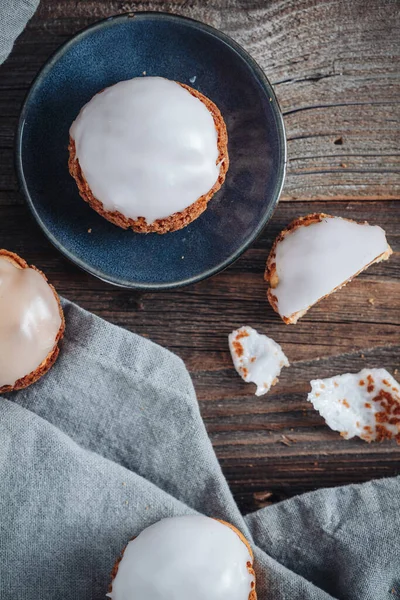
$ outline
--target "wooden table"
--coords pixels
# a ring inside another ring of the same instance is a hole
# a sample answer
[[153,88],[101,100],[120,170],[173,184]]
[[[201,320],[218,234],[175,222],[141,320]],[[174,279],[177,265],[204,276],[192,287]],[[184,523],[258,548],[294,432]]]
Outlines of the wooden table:
[[[306,401],[310,379],[371,367],[386,367],[400,379],[400,189],[399,104],[400,4],[395,0],[277,0],[153,1],[91,0],[42,0],[41,6],[0,71],[0,222],[1,246],[17,252],[44,270],[61,294],[110,321],[151,338],[182,356],[191,373],[196,387],[203,417],[225,474],[243,512],[307,490],[394,475],[400,472],[400,448],[394,443],[370,444],[357,440],[346,441],[326,427],[323,421]],[[116,13],[150,9],[175,12],[207,22],[234,37],[256,58],[273,84],[284,115],[288,141],[288,173],[280,205],[265,232],[236,264],[212,279],[178,291],[144,294],[116,289],[89,276],[72,266],[49,244],[34,223],[17,188],[13,163],[13,137],[21,103],[32,79],[49,55],[67,38],[91,22]],[[295,327],[282,324],[265,300],[264,264],[275,235],[294,218],[317,210],[384,226],[394,253],[389,262],[372,267],[344,289],[316,306]],[[242,383],[232,367],[227,345],[227,333],[243,324],[251,325],[281,343],[293,366],[283,371],[279,384],[264,398],[255,398],[253,386]]]

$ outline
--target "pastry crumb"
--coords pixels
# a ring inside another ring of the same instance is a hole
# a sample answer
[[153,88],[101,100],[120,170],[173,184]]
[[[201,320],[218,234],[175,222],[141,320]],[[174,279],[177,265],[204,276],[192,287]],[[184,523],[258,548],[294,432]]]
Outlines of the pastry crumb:
[[291,446],[293,442],[293,440],[292,439],[288,437],[283,434],[282,433],[281,438],[279,441],[283,444],[287,446]]

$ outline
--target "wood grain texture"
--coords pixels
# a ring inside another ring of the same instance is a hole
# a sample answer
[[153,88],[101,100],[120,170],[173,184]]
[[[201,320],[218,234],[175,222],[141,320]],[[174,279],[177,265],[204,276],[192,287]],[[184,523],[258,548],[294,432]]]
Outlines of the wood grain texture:
[[[239,0],[152,2],[125,2],[118,0],[42,0],[41,6],[0,71],[0,245],[18,253],[44,271],[61,294],[110,321],[153,339],[182,356],[192,375],[205,422],[227,478],[242,509],[247,511],[303,491],[400,473],[400,449],[394,444],[369,445],[359,440],[346,441],[328,429],[306,400],[310,379],[382,365],[400,378],[400,161],[399,3],[392,0],[339,0],[298,0],[253,1]],[[20,105],[32,79],[47,57],[69,36],[91,22],[116,13],[148,9],[165,10],[200,19],[223,30],[242,43],[258,61],[273,83],[283,111],[288,139],[289,164],[283,199],[267,229],[239,261],[212,279],[179,291],[146,294],[116,289],[77,270],[49,245],[27,212],[17,188],[13,163],[13,138]],[[316,210],[379,224],[386,229],[394,254],[388,262],[375,265],[341,291],[315,306],[296,326],[284,326],[267,302],[263,273],[268,252],[276,235],[294,218]],[[293,366],[284,370],[279,383],[265,398],[255,398],[253,386],[240,381],[233,368],[227,346],[227,333],[245,323],[271,336],[282,345]]]

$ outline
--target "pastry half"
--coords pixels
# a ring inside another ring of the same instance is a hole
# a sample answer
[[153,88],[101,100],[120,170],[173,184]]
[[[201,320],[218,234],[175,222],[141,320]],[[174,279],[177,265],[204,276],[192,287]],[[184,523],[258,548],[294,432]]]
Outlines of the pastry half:
[[267,294],[270,304],[287,325],[296,323],[315,303],[343,287],[359,274],[373,264],[388,259],[392,253],[384,232],[381,227],[321,213],[314,213],[294,220],[288,227],[279,234],[274,243],[266,264],[265,279],[269,287]]

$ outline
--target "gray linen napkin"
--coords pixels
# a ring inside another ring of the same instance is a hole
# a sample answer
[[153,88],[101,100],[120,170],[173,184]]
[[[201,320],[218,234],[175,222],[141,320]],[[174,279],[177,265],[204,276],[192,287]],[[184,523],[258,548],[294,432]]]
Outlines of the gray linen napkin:
[[311,493],[267,508],[243,518],[236,507],[203,425],[191,380],[181,360],[152,342],[112,325],[65,301],[66,334],[58,361],[49,373],[34,386],[0,399],[0,600],[97,600],[105,597],[112,565],[126,541],[150,524],[166,516],[199,512],[233,522],[254,543],[259,600],[325,600],[333,598],[353,600],[391,600],[400,597],[400,480],[392,479]]
[[39,0],[0,0],[0,64],[5,60],[11,51],[15,40],[25,28],[27,22],[33,15],[39,3]]

